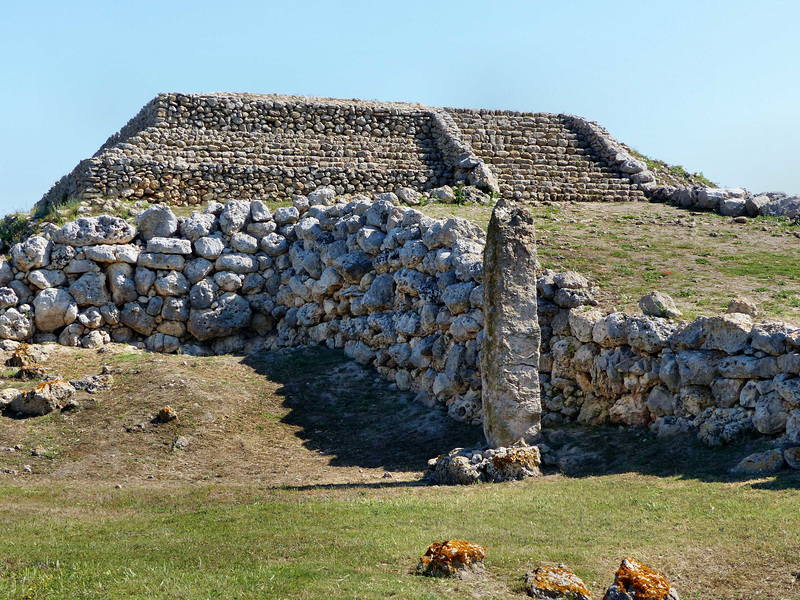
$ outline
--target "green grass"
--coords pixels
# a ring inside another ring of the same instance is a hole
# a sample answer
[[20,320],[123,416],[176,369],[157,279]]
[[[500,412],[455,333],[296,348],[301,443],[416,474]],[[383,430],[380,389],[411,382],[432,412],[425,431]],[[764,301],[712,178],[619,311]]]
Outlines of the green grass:
[[108,489],[86,494],[67,488],[0,488],[4,533],[0,541],[0,596],[11,599],[144,598],[399,598],[422,599],[471,597],[469,583],[426,579],[410,574],[429,543],[446,539],[466,539],[486,546],[490,579],[507,591],[519,591],[522,573],[541,562],[564,562],[577,571],[599,597],[622,558],[631,554],[671,575],[683,598],[726,598],[691,582],[699,563],[710,557],[736,569],[726,574],[733,589],[751,576],[749,565],[788,574],[800,549],[796,536],[800,523],[795,491],[670,478],[618,475],[578,479],[550,478],[509,485],[485,485],[463,488],[374,487],[312,490],[290,489],[246,494],[209,485],[188,491]]

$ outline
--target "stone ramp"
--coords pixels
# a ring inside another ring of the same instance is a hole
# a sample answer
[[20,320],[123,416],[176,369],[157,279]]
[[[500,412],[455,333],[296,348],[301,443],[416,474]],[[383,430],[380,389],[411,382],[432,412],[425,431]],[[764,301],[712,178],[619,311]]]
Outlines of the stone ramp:
[[612,163],[605,159],[593,136],[577,129],[574,117],[567,115],[460,109],[447,109],[476,154],[489,164],[499,181],[500,192],[503,197],[529,200],[622,201],[639,201],[645,199],[645,193]]

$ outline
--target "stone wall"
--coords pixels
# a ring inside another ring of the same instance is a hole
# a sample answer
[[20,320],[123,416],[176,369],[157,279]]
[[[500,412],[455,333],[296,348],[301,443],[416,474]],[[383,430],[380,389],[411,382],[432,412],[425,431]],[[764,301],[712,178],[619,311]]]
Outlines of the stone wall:
[[[735,442],[753,434],[788,437],[793,444],[800,443],[800,329],[780,323],[754,323],[750,315],[739,313],[699,318],[691,322],[678,322],[665,318],[609,312],[591,306],[585,280],[576,274],[545,273],[539,280],[539,318],[542,325],[542,356],[540,365],[544,427],[575,421],[582,424],[614,424],[637,427],[649,426],[661,436],[694,431],[704,443],[712,446]],[[569,285],[571,297],[560,286]]]
[[[10,260],[0,263],[0,339],[98,347],[110,341],[136,343],[153,351],[195,354],[241,352],[317,343],[339,348],[429,405],[443,403],[453,418],[478,425],[482,421],[480,349],[484,337],[483,258],[485,235],[479,227],[461,219],[434,220],[413,209],[400,206],[392,193],[337,202],[333,188],[294,198],[293,206],[270,210],[262,201],[214,203],[186,218],[175,218],[167,205],[155,205],[138,215],[135,226],[115,217],[83,218],[59,228],[52,226],[12,248]],[[693,430],[709,445],[732,442],[751,433],[787,437],[800,445],[800,329],[777,323],[754,323],[745,313],[701,318],[689,323],[654,317],[607,313],[597,307],[588,282],[580,274],[542,271],[537,274],[537,313],[541,331],[540,379],[543,427],[571,422],[653,427],[660,435]]]
[[225,206],[212,202],[206,210],[178,220],[166,205],[157,205],[137,215],[135,227],[119,218],[106,216],[79,219],[60,228],[53,227],[13,247],[10,261],[0,263],[0,337],[11,340],[56,341],[64,345],[98,347],[110,341],[136,343],[153,351],[195,354],[241,352],[317,343],[339,348],[359,362],[372,365],[402,390],[414,390],[424,403],[446,402],[453,415],[462,420],[480,421],[479,335],[482,330],[482,255],[485,236],[480,228],[462,219],[434,220],[415,210],[398,206],[394,193],[337,203],[331,188],[296,197],[292,206],[271,210],[262,202],[229,201]]

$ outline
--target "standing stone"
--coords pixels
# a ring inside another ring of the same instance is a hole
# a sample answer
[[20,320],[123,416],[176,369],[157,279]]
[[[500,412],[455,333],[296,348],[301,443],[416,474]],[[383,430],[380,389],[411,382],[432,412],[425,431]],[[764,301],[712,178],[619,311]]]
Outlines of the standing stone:
[[540,341],[541,335],[537,317],[536,274],[537,261],[533,220],[531,213],[519,206],[500,200],[495,207],[489,226],[484,257],[484,294],[485,336],[481,356],[481,371],[483,379],[483,413],[484,433],[490,446],[509,446],[521,439],[531,443],[540,431],[541,407],[538,370]]

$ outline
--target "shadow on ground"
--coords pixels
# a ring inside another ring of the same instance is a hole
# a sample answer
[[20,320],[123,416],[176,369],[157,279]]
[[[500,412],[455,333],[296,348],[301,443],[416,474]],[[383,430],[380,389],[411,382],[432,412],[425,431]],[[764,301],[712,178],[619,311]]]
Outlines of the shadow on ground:
[[477,447],[483,444],[483,429],[454,421],[442,410],[421,405],[413,400],[414,393],[398,391],[380,378],[374,369],[364,367],[347,358],[343,352],[316,346],[248,356],[244,362],[261,374],[282,385],[277,392],[284,397],[283,406],[290,410],[280,421],[300,428],[297,435],[303,439],[305,448],[331,456],[331,466],[356,466],[366,468],[380,468],[390,471],[423,471],[429,459],[457,447]]
[[[732,475],[729,471],[748,455],[775,448],[770,440],[755,436],[732,445],[710,448],[700,443],[696,436],[689,434],[659,439],[647,429],[608,427],[575,427],[544,431],[543,439],[557,462],[548,469],[574,477],[596,476],[631,472],[662,477],[675,477],[705,481],[748,481],[757,477]],[[770,480],[752,484],[765,489],[779,489],[800,488],[800,472],[786,467],[775,474],[762,476]]]
[[[245,359],[245,363],[282,386],[278,391],[288,412],[280,422],[300,427],[298,434],[307,449],[331,456],[331,465],[422,472],[429,459],[458,447],[484,447],[482,428],[453,421],[442,409],[426,407],[413,401],[414,393],[398,391],[381,379],[374,369],[360,366],[339,351],[317,346],[252,355]],[[731,446],[707,448],[691,435],[658,439],[647,429],[570,426],[543,431],[543,440],[555,462],[544,466],[544,472],[579,477],[629,473],[710,481],[740,481],[754,478],[732,476],[729,470],[747,455],[773,448],[768,440],[753,438]],[[800,472],[785,469],[768,480],[753,484],[768,489],[800,488]]]

